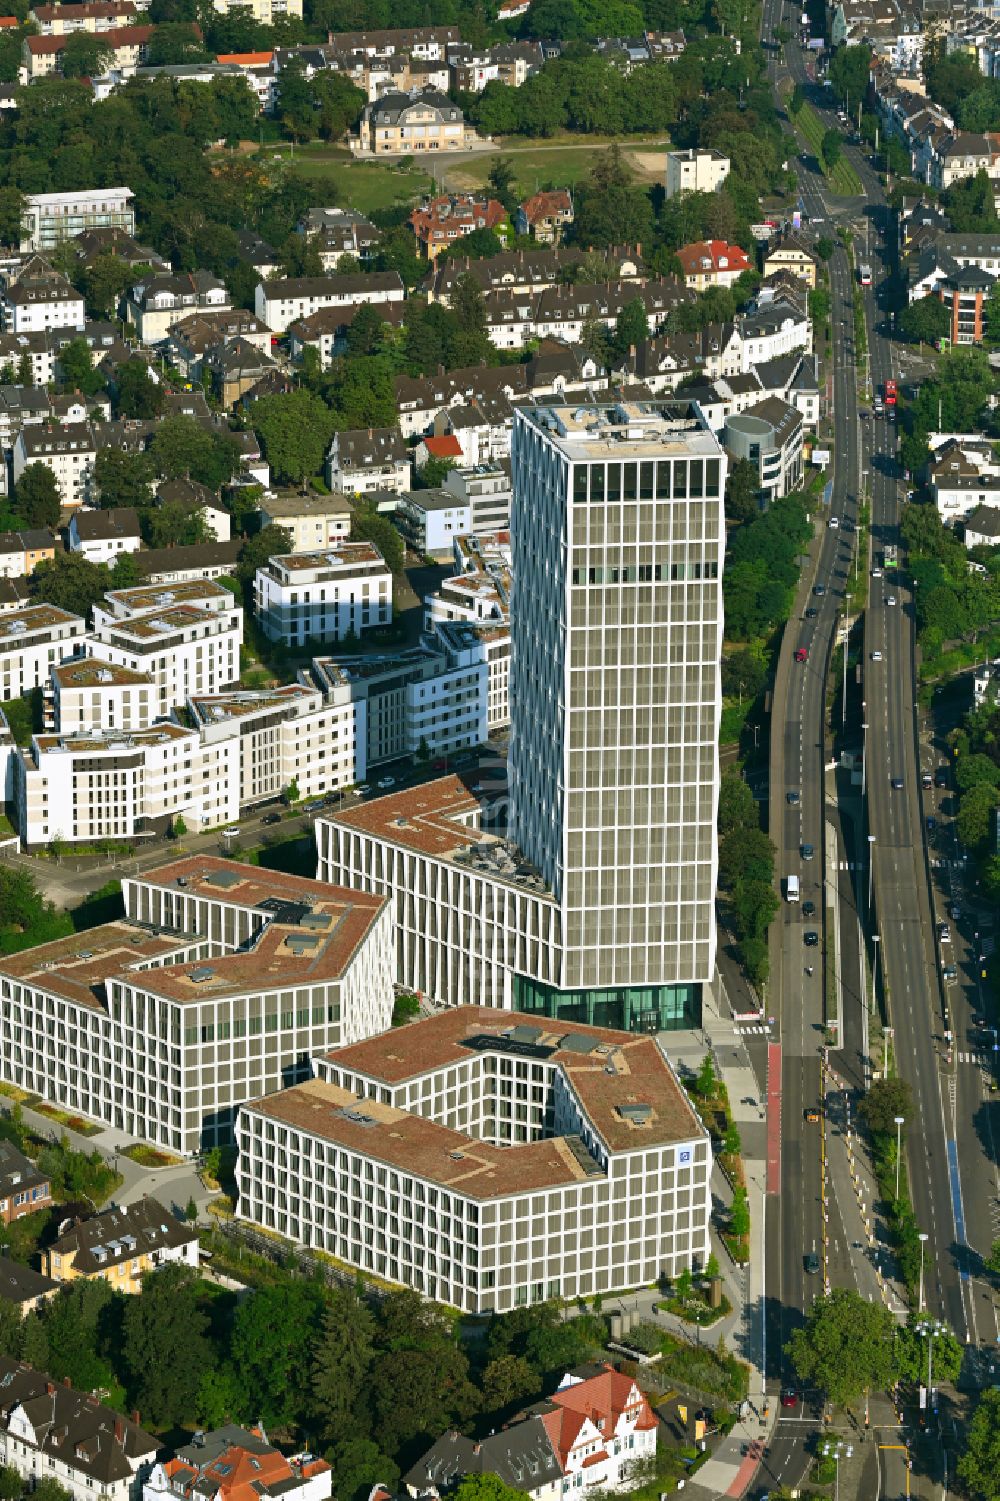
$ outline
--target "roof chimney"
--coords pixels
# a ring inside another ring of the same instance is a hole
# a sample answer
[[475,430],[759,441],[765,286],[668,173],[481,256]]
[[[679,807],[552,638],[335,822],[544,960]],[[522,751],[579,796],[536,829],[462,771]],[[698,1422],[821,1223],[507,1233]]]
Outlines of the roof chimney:
[[121,1445],[124,1439],[124,1422],[122,1418],[116,1416],[114,1427],[114,1437],[116,1442]]
[[140,1422],[140,1411],[136,1409],[132,1412],[131,1416],[131,1420],[134,1424],[138,1425]]
[[55,1394],[56,1388],[55,1384],[50,1381],[46,1382],[46,1391],[47,1395],[52,1396]]
[[69,1388],[71,1385],[70,1379],[67,1375],[63,1379],[63,1383],[64,1387]]

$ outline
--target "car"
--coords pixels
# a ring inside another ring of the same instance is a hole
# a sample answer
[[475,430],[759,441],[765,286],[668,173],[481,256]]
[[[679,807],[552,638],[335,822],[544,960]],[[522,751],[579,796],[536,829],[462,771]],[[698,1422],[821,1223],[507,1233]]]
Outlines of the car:
[[794,660],[798,663],[803,663],[807,661],[808,657],[808,648],[804,646],[801,646],[794,651]]
[[222,830],[224,837],[238,837],[241,832],[240,828],[237,826],[227,826]]
[[281,814],[277,812],[272,812],[264,816],[262,820],[263,825],[268,826],[276,824],[281,821]]
[[921,776],[921,786],[925,789],[930,789],[933,784],[933,778],[931,772],[924,772]]
[[943,967],[942,972],[942,977],[946,983],[953,983],[957,980],[958,974],[957,967],[953,965],[948,965]]
[[829,529],[838,529],[840,524],[839,518],[835,515],[834,515],[829,518],[828,525]]
[[897,776],[891,777],[891,786],[892,790],[903,790],[904,784],[903,778]]
[[813,594],[818,597],[821,597],[825,595],[826,591],[825,585],[817,583],[813,588]]
[[939,767],[934,776],[934,787],[940,789],[947,789],[949,785],[948,767]]
[[377,787],[381,790],[386,790],[396,785],[396,778],[392,776],[385,776],[377,781]]
[[885,602],[887,606],[895,606],[897,603],[897,598],[893,593],[886,596]]
[[803,843],[801,846],[801,858],[806,861],[812,860],[814,856],[814,848],[812,844],[808,843]]
[[816,607],[810,606],[805,611],[805,619],[815,619],[818,614]]
[[817,1253],[814,1251],[807,1254],[804,1259],[805,1272],[810,1275],[815,1275],[819,1273],[820,1269],[820,1259]]
[[872,578],[878,579],[883,577],[883,571],[881,567],[876,565],[872,570]]
[[951,932],[950,925],[945,922],[939,922],[937,926],[937,933],[939,940],[942,944],[951,942]]
[[893,405],[886,408],[886,414],[887,420],[891,423],[896,423],[896,409]]
[[804,917],[809,918],[814,917],[816,910],[816,904],[812,901],[807,901],[802,904],[802,913]]
[[805,1109],[804,1114],[805,1121],[808,1123],[818,1123],[821,1117],[819,1108],[815,1106],[810,1106]]
[[797,790],[791,789],[786,794],[786,801],[789,806],[798,806],[800,802],[800,795]]
[[928,815],[925,820],[925,826],[928,833],[933,833],[936,829],[937,825],[937,821],[935,817],[931,815]]
[[781,1393],[780,1397],[781,1407],[793,1409],[797,1407],[798,1403],[798,1394],[794,1391],[785,1389]]
[[302,811],[309,813],[320,811],[324,807],[324,803],[323,799],[313,799],[303,805]]
[[881,662],[883,658],[882,651],[878,649],[871,651],[870,657],[872,662]]
[[356,784],[354,791],[360,795],[365,795],[369,793],[371,789],[369,784],[366,783]]
[[949,916],[953,922],[958,922],[961,918],[961,907],[956,903],[952,903],[949,907]]
[[805,946],[810,947],[818,946],[819,940],[818,933],[814,930],[807,930],[804,934],[804,940]]

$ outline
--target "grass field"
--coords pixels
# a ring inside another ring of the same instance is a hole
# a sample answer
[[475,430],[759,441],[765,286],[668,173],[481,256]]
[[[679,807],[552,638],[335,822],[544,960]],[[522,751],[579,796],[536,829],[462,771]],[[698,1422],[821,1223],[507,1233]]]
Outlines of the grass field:
[[265,147],[263,158],[267,161],[280,154],[290,170],[310,178],[321,178],[331,186],[333,202],[367,213],[410,202],[433,190],[434,182],[431,176],[416,166],[412,168],[354,161],[345,150],[319,144],[296,148],[293,158],[288,147]]
[[860,196],[863,192],[862,184],[853,166],[843,157],[838,161],[832,172],[828,172],[822,162],[821,147],[825,131],[821,120],[809,104],[804,104],[798,114],[793,117],[795,125],[805,139],[810,150],[820,164],[832,192],[844,196]]

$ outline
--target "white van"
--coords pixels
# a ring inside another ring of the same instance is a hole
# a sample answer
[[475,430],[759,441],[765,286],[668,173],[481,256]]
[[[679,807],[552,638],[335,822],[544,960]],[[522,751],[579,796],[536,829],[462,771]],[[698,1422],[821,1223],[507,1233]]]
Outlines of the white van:
[[799,877],[793,874],[786,877],[786,898],[789,903],[798,903],[800,899],[800,886]]

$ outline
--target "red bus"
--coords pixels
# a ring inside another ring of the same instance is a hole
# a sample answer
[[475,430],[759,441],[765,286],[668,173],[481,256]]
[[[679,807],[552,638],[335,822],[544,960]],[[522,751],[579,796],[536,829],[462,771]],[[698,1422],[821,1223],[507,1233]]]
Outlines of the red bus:
[[896,381],[891,379],[885,381],[885,404],[888,406],[895,406],[897,402],[897,386]]

